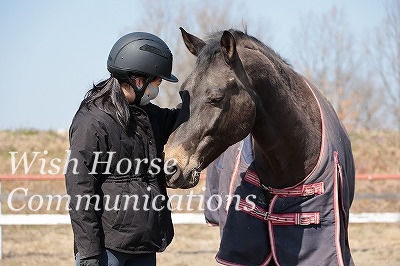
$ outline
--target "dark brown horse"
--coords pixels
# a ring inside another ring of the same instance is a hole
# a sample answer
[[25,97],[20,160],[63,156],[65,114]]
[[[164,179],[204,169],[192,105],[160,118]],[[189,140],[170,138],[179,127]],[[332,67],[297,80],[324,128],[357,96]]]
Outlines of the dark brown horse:
[[[347,215],[354,195],[354,170],[350,144],[345,131],[329,103],[308,80],[297,72],[273,50],[255,38],[236,30],[216,32],[204,40],[190,34],[181,28],[183,39],[189,51],[198,58],[195,68],[182,85],[183,107],[179,125],[170,137],[165,147],[165,159],[176,159],[175,174],[167,176],[167,184],[174,188],[191,188],[199,182],[199,173],[231,145],[241,140],[250,133],[254,140],[254,169],[264,187],[277,189],[290,188],[303,183],[311,176],[316,175],[316,171],[323,165],[340,161],[341,169],[340,184],[346,188],[346,192],[338,192],[341,197],[345,196],[347,201],[343,205],[344,230],[347,230]],[[339,241],[346,241],[347,236],[346,232],[340,235]],[[334,181],[325,183],[325,187],[333,185]],[[332,173],[337,172],[332,165]]]

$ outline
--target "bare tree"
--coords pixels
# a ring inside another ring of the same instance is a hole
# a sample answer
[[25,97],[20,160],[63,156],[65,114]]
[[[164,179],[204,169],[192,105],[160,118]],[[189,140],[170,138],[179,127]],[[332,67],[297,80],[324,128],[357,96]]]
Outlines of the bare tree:
[[387,97],[386,110],[387,114],[392,115],[392,122],[396,125],[397,129],[400,129],[400,2],[397,0],[390,0],[386,2],[386,16],[382,25],[377,29],[375,39],[374,38],[372,49],[369,50],[369,54],[372,55],[374,67],[380,78],[383,87]]
[[384,102],[384,97],[382,91],[376,83],[376,79],[371,71],[370,73],[360,78],[354,77],[355,82],[354,83],[355,89],[357,92],[357,98],[363,100],[356,101],[359,112],[357,112],[357,117],[353,118],[357,123],[356,129],[360,129],[373,130],[380,129],[385,127],[385,114],[381,104]]
[[362,127],[367,127],[365,117],[367,112],[369,119],[368,126],[371,126],[369,122],[378,120],[370,118],[376,114],[376,105],[370,101],[378,102],[380,98],[372,99],[376,96],[373,92],[374,88],[370,86],[364,87],[366,76],[361,73],[361,61],[357,57],[357,49],[355,39],[351,33],[346,18],[344,11],[333,6],[329,12],[325,13],[320,16],[313,14],[308,14],[300,23],[300,27],[294,35],[297,49],[298,47],[300,72],[303,73],[314,82],[330,101],[336,110],[340,118],[344,123],[348,129],[354,129]]

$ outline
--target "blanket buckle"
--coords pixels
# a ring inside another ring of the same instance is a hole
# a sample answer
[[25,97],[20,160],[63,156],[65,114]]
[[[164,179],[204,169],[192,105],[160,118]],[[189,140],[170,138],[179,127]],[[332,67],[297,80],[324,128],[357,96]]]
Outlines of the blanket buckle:
[[312,186],[308,187],[305,187],[303,191],[302,196],[311,196],[315,194],[316,194],[315,188]]
[[311,217],[307,216],[303,216],[301,217],[300,218],[299,225],[310,225],[311,223]]

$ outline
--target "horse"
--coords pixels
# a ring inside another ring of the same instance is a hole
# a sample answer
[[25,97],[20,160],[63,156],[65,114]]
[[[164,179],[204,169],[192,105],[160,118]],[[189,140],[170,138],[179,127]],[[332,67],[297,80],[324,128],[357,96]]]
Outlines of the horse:
[[[354,195],[354,164],[349,137],[332,106],[312,82],[298,72],[274,50],[256,38],[236,29],[213,32],[204,40],[191,34],[180,28],[183,40],[188,50],[197,57],[194,69],[181,85],[182,108],[175,128],[164,147],[164,160],[174,160],[166,176],[166,182],[169,187],[186,189],[196,186],[199,181],[199,173],[228,148],[250,134],[253,140],[254,161],[244,177],[247,185],[259,189],[262,200],[257,196],[256,202],[249,205],[256,208],[246,213],[245,219],[257,218],[264,226],[265,232],[252,232],[248,226],[240,228],[235,217],[228,221],[223,233],[217,262],[228,265],[353,265],[348,240],[348,214]],[[255,238],[262,238],[265,245],[263,255],[255,260],[234,255],[247,248],[242,243],[228,244],[236,238],[228,234],[238,232],[245,230],[247,234],[254,233]],[[244,212],[248,209],[239,209]]]

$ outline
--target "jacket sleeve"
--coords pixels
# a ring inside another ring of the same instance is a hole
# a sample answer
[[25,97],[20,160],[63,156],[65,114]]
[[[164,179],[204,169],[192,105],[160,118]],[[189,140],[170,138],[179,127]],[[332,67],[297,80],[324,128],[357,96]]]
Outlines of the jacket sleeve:
[[180,114],[180,109],[175,109],[161,108],[150,103],[147,107],[146,111],[149,115],[152,126],[155,136],[155,137],[161,146],[161,152],[163,149],[163,147],[167,141],[170,135],[173,131],[178,118],[179,112]]
[[164,119],[162,120],[163,124],[162,126],[163,128],[162,132],[164,133],[163,139],[165,140],[164,143],[164,145],[167,141],[170,135],[173,131],[175,125],[177,121],[178,116],[180,112],[180,109],[171,109],[163,108],[162,110]]
[[[69,211],[74,235],[75,247],[80,254],[82,259],[99,255],[101,252],[100,225],[98,218],[95,210],[102,207],[97,204],[101,204],[97,192],[98,181],[96,175],[98,168],[92,169],[97,164],[95,158],[98,162],[106,160],[103,157],[106,152],[104,141],[106,135],[94,121],[87,121],[88,119],[79,116],[75,117],[70,129],[70,145],[69,158],[67,158],[66,185],[67,192],[70,197]],[[94,152],[101,152],[97,159]]]

